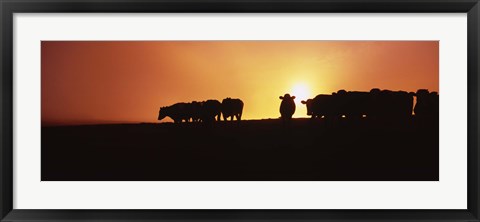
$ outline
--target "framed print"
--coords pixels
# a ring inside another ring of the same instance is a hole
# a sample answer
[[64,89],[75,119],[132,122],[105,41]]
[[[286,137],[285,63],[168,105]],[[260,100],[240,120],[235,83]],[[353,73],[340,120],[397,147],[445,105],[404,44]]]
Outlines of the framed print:
[[346,1],[330,2],[321,0],[304,2],[284,1],[154,1],[145,2],[123,1],[2,1],[2,40],[1,215],[2,221],[105,220],[189,220],[290,220],[346,221],[351,220],[418,220],[479,221],[478,170],[478,1]]

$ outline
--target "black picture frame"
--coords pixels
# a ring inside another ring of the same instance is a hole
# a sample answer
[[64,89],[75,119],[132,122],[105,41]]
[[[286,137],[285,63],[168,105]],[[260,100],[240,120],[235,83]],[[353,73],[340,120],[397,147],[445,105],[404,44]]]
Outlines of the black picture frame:
[[[479,210],[479,139],[478,134],[479,120],[478,116],[479,106],[479,44],[480,6],[478,0],[338,0],[217,0],[80,0],[0,0],[1,18],[1,36],[0,47],[2,51],[0,63],[1,71],[1,115],[0,142],[1,146],[0,185],[1,190],[0,213],[1,221],[153,221],[211,221],[215,220],[250,221],[374,221],[480,221]],[[449,13],[460,12],[467,13],[468,29],[468,209],[464,210],[21,210],[13,209],[13,114],[13,13],[131,13],[129,12],[146,13],[160,12],[219,13],[287,13],[291,12],[330,13],[408,13],[420,12],[431,13]]]

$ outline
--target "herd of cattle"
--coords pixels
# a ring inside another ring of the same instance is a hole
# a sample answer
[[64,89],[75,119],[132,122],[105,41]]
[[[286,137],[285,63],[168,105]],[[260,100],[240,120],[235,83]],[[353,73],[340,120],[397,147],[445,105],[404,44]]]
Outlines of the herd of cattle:
[[[311,99],[300,102],[306,105],[307,110],[307,114],[313,118],[324,118],[328,119],[337,118],[345,118],[352,119],[368,117],[370,119],[393,119],[400,120],[411,117],[413,112],[417,118],[425,118],[438,119],[439,113],[439,97],[437,92],[430,92],[425,89],[420,89],[415,93],[411,92],[373,89],[369,92],[351,91],[340,90],[329,95],[325,94],[321,94]],[[220,102],[217,100],[209,100],[201,102],[194,101],[189,103],[177,103],[171,106],[161,107],[159,111],[158,120],[161,120],[168,116],[176,122],[209,122],[220,121],[222,114],[225,121],[229,118],[233,121],[234,117],[240,122],[244,105],[243,100],[237,99],[227,98]],[[280,108],[281,118],[285,121],[291,119],[296,110],[295,97],[285,93],[285,95],[279,97],[281,100]],[[414,106],[414,98],[416,98],[416,102]]]
[[233,121],[234,117],[240,122],[244,105],[242,100],[238,99],[226,98],[221,103],[217,100],[209,100],[201,102],[194,101],[189,103],[177,103],[171,106],[161,107],[159,111],[158,120],[161,120],[168,116],[176,123],[184,121],[187,122],[209,122],[220,121],[222,113],[225,121],[229,118]]
[[[340,90],[330,95],[323,94],[319,95],[312,99],[300,102],[306,105],[307,109],[307,114],[313,118],[349,118],[353,119],[358,118],[368,117],[372,119],[404,119],[412,116],[412,110],[417,118],[438,118],[439,112],[439,97],[437,92],[430,92],[425,89],[420,89],[415,93],[411,92],[373,89],[369,92],[364,92]],[[281,119],[291,119],[295,111],[295,96],[290,96],[288,93],[280,97],[281,101],[280,109]],[[414,107],[414,97],[416,97],[416,102]]]

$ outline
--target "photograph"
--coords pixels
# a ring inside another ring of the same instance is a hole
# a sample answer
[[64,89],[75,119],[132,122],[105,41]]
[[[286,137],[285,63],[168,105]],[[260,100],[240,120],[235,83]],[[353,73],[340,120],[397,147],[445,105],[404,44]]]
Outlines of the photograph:
[[41,160],[41,181],[439,181],[439,95],[439,41],[322,40],[204,40],[90,41],[41,41]]

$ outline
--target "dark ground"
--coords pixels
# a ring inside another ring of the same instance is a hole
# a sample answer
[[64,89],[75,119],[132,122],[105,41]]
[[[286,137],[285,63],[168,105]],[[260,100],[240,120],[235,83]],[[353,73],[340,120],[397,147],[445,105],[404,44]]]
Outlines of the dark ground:
[[239,124],[234,122],[219,122],[211,126],[193,123],[171,124],[129,124],[73,126],[42,127],[42,180],[47,181],[290,181],[436,181],[439,177],[439,144],[438,123],[434,124],[423,123],[414,119],[398,124],[373,124],[365,119],[359,122],[344,121],[328,124],[320,120],[294,119],[290,126],[285,126],[278,120],[243,121]]

